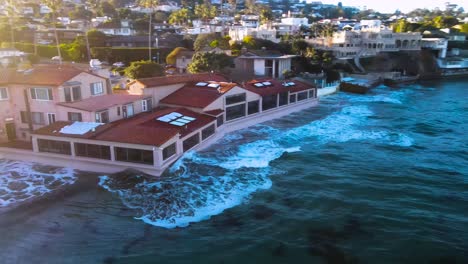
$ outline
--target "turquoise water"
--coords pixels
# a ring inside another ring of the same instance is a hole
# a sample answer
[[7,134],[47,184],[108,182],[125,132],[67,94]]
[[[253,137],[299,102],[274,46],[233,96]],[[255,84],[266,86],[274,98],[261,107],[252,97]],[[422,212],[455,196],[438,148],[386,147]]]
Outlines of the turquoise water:
[[[114,175],[97,175],[75,172],[71,182],[62,182],[64,191],[52,197],[33,199],[30,203],[0,214],[0,258],[6,263],[61,263],[468,263],[468,89],[468,80],[460,79],[412,85],[398,90],[381,86],[368,95],[337,94],[322,99],[317,107],[231,134],[205,151],[188,153],[160,179],[148,178],[137,172],[125,172]],[[13,176],[27,171],[32,176],[37,168],[30,164],[14,164],[3,160],[4,171],[14,171]],[[62,175],[53,170],[50,175]]]

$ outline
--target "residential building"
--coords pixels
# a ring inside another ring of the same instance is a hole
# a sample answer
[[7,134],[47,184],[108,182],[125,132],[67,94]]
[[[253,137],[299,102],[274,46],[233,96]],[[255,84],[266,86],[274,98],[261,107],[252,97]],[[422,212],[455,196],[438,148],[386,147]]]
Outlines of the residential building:
[[[134,168],[155,175],[159,175],[187,151],[204,148],[228,132],[246,127],[313,106],[317,103],[316,89],[307,84],[296,81],[280,81],[269,79],[263,79],[251,81],[242,86],[236,83],[202,80],[204,78],[221,78],[207,73],[189,77],[168,77],[139,80],[130,85],[158,83],[158,87],[151,88],[140,86],[141,90],[156,90],[155,95],[162,89],[172,86],[173,92],[162,98],[160,104],[149,112],[136,115],[132,118],[119,120],[108,124],[75,122],[57,122],[34,131],[32,140],[33,152],[29,151],[28,158],[38,161],[46,161],[54,157],[54,163],[79,168],[85,167],[89,170],[113,172],[128,168]],[[7,157],[15,157],[23,151],[2,149]],[[154,101],[158,101],[157,97],[153,97]]]
[[176,57],[176,67],[178,72],[181,73],[186,73],[188,65],[192,62],[192,58],[195,53],[194,51],[184,50],[180,52],[179,52]]
[[360,30],[346,30],[333,33],[333,36],[327,37],[312,38],[307,40],[310,43],[316,48],[326,50],[332,51],[335,56],[340,59],[349,59],[357,56],[359,57],[374,56],[380,52],[415,51],[420,50],[422,36],[419,32],[415,33],[395,33],[389,28],[383,27],[380,20],[362,20],[360,23]]
[[121,36],[134,36],[136,32],[132,27],[130,21],[128,20],[122,20],[119,22],[113,22],[115,21],[107,22],[103,23],[97,26],[96,29],[106,34],[106,35]]
[[277,51],[262,49],[260,50],[243,50],[242,54],[235,59],[235,71],[240,72],[244,78],[249,79],[257,77],[262,77],[283,78],[286,71],[291,71],[291,59],[297,56],[293,55],[284,55]]
[[[55,66],[41,66],[25,72],[6,71],[10,74],[0,86],[2,95],[2,109],[8,109],[2,112],[6,116],[1,120],[10,120],[7,125],[16,132],[7,138],[3,137],[0,141],[12,140],[16,138],[23,140],[28,140],[31,131],[57,121],[77,121],[107,123],[121,119],[131,117],[141,112],[150,111],[153,107],[151,96],[123,94],[109,94],[106,78],[101,77],[92,73],[65,66],[59,69]],[[55,74],[48,74],[49,79],[39,77],[47,71],[55,71]],[[4,132],[7,124],[0,122],[0,127]]]

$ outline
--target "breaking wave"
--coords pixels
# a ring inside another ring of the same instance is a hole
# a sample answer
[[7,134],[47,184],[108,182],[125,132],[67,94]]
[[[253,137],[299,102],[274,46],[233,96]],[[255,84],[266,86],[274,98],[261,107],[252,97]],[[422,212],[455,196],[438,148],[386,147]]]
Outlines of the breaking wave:
[[73,170],[68,168],[60,168],[41,165],[34,163],[20,161],[0,160],[0,207],[5,207],[19,203],[29,199],[41,196],[54,190],[64,185],[72,184],[77,180]]
[[184,227],[194,222],[198,222],[209,218],[246,201],[251,195],[259,190],[269,189],[272,184],[269,176],[283,172],[275,170],[270,166],[271,162],[281,157],[285,153],[289,153],[301,151],[301,146],[308,144],[326,144],[330,142],[369,141],[385,144],[407,147],[412,145],[413,141],[409,136],[395,131],[371,130],[365,127],[367,119],[375,114],[365,105],[347,105],[323,119],[317,120],[288,129],[281,129],[263,124],[227,135],[214,147],[202,152],[188,152],[169,169],[168,175],[158,178],[153,178],[131,172],[125,172],[110,176],[101,176],[100,185],[111,192],[118,194],[126,206],[141,210],[141,216],[136,218],[149,224],[167,228]]

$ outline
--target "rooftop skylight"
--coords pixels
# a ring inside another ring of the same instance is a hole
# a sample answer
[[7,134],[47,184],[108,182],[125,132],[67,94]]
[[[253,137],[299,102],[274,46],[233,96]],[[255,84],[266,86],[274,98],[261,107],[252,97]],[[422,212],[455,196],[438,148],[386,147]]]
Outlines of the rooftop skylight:
[[273,84],[271,82],[267,81],[266,82],[262,82],[263,85],[266,86],[270,86]]
[[216,83],[210,83],[212,84],[208,84],[207,86],[213,88],[217,88],[221,85]]
[[209,84],[205,82],[198,82],[196,85],[196,86],[201,87],[207,86]]
[[192,117],[182,115],[182,114],[176,112],[172,112],[172,113],[157,118],[157,120],[177,126],[183,126],[197,119]]
[[254,86],[259,87],[257,88],[264,87],[264,84],[262,83],[255,83]]
[[295,86],[295,83],[293,82],[285,82],[282,84],[284,87]]
[[60,131],[60,133],[66,134],[83,135],[101,125],[103,124],[101,123],[87,122],[74,122],[73,124],[66,126],[63,127]]

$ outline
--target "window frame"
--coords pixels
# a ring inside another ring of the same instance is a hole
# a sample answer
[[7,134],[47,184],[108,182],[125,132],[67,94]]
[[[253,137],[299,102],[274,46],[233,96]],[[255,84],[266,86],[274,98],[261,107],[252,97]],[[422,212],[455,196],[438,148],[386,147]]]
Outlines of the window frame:
[[[91,93],[92,96],[99,95],[105,94],[104,93],[104,86],[102,81],[100,82],[96,82],[90,83],[90,87]],[[96,90],[97,87],[100,88],[100,92],[97,93]]]
[[[32,100],[41,101],[53,101],[53,97],[52,90],[51,88],[41,87],[34,87],[30,88],[30,96]],[[38,99],[37,96],[37,92],[38,88],[40,90],[46,90],[47,95],[48,99]]]
[[[9,94],[8,87],[0,87],[0,101],[5,100],[9,100]],[[4,90],[5,92],[6,97],[4,98],[3,99],[2,94],[1,90]]]

